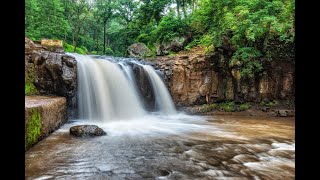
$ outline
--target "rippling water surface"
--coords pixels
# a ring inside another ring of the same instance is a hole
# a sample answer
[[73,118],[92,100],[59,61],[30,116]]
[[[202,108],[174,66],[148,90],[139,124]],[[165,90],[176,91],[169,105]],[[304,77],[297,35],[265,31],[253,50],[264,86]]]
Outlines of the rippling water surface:
[[[294,179],[295,167],[295,155],[294,118],[275,118],[228,116],[189,116],[181,114],[171,116],[149,115],[142,118],[129,120],[119,120],[106,123],[96,123],[92,121],[78,120],[68,123],[26,152],[25,157],[25,173],[26,179]],[[69,135],[69,127],[80,124],[94,124],[98,125],[107,132],[107,136],[89,138],[80,138]]]

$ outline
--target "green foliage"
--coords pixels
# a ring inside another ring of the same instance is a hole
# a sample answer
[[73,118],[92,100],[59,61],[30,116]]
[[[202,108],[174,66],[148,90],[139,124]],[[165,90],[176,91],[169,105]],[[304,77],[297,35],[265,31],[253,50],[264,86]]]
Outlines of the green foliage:
[[43,38],[54,39],[62,39],[67,32],[70,31],[70,26],[63,13],[64,9],[60,0],[26,0],[26,10],[25,14],[26,18],[25,25],[25,32],[27,36],[34,40]]
[[202,108],[203,112],[209,112],[213,110],[218,108],[219,105],[214,103],[212,104],[208,104],[202,105],[201,110]]
[[[73,53],[74,51],[75,46],[74,48],[74,46],[69,44],[65,42],[63,44],[64,51],[67,52]],[[88,50],[84,47],[77,47],[76,49],[76,53],[81,54],[87,54]]]
[[89,54],[94,55],[98,55],[97,51],[93,51]]
[[[103,53],[110,55],[125,56],[127,47],[133,43],[142,42],[152,49],[158,42],[169,41],[173,38],[185,36],[193,40],[184,48],[187,50],[195,46],[202,46],[209,49],[210,46],[221,47],[225,39],[236,49],[230,61],[231,68],[240,68],[242,76],[249,76],[262,70],[266,60],[273,60],[278,53],[273,46],[273,41],[280,41],[282,49],[288,49],[284,45],[294,43],[295,33],[294,21],[295,20],[295,0],[240,0],[236,1],[226,0],[144,0],[137,1],[125,0],[98,0],[94,1],[84,0],[25,0],[25,34],[34,41],[44,38],[63,40],[67,43],[76,47],[78,53],[95,52],[99,54]],[[72,52],[72,46],[65,46],[66,52]]]
[[38,141],[38,139],[40,136],[41,135],[42,119],[40,112],[41,111],[37,108],[32,108],[34,109],[29,109],[27,113],[28,113],[28,121],[26,125],[26,132],[25,136],[26,140],[25,145],[25,151]]
[[108,47],[109,48],[106,48],[105,56],[106,55],[113,55],[114,53],[112,49]]
[[194,40],[190,42],[187,46],[184,47],[185,50],[189,50],[193,47],[198,46],[196,45],[200,44],[198,39],[194,39]]
[[234,54],[230,63],[232,65],[236,65],[240,67],[241,67],[240,74],[241,72],[241,76],[253,77],[254,73],[259,72],[262,70],[262,64],[259,60],[258,58],[261,56],[261,53],[257,50],[255,48],[249,47],[245,47],[243,48],[239,48]]
[[26,83],[25,86],[25,94],[26,96],[38,94],[38,91],[35,87],[33,83],[29,82],[30,83]]
[[204,34],[203,36],[200,36],[200,38],[194,38],[193,41],[190,42],[185,48],[185,50],[189,50],[193,47],[198,46],[200,46],[208,48],[209,46],[213,46],[213,38],[212,36],[208,34]]
[[262,101],[260,102],[260,106],[268,107],[272,108],[270,107],[274,107],[280,103],[276,100],[271,100],[273,101]]
[[237,111],[238,108],[241,112],[242,111],[246,110],[252,107],[251,106],[249,103],[243,103],[239,105],[237,105],[232,101],[228,102],[216,103],[209,104],[205,104],[200,107],[201,112],[209,112],[214,110],[218,110],[222,111],[231,112]]
[[219,109],[223,111],[232,112],[236,111],[236,106],[234,102],[232,101],[230,102],[228,102],[219,104]]
[[186,19],[180,19],[173,14],[174,13],[169,13],[169,14],[163,17],[160,22],[157,28],[156,30],[155,28],[155,34],[157,37],[157,41],[160,42],[164,41],[166,42],[172,40],[172,38],[184,36],[187,32],[188,27]]
[[251,108],[251,105],[248,103],[244,103],[239,105],[239,109],[240,111],[244,111]]
[[36,30],[36,26],[38,23],[38,18],[40,18],[36,15],[39,13],[38,1],[36,0],[26,0],[25,3],[25,18],[26,16],[25,23],[25,33],[30,39],[34,40],[40,36],[40,32]]

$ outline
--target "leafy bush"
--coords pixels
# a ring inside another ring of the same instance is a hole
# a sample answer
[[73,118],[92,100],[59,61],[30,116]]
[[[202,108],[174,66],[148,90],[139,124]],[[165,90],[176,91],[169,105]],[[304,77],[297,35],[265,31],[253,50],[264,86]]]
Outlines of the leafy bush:
[[105,53],[105,55],[110,55],[110,56],[114,55],[114,51],[109,47],[107,47]]
[[202,111],[205,112],[209,112],[217,108],[218,106],[218,105],[214,103],[212,104],[208,104],[202,105]]
[[[65,42],[63,44],[64,51],[67,52],[73,53],[74,51],[74,46],[69,44]],[[77,47],[76,49],[76,53],[81,54],[87,54],[87,50],[86,48],[82,46],[83,47]]]
[[224,111],[231,112],[237,111],[236,110],[236,106],[234,102],[232,101],[230,102],[228,102],[219,104],[219,109]]
[[92,51],[91,54],[93,55],[97,55],[98,54],[97,51]]
[[247,103],[242,103],[244,104],[240,104],[239,107],[240,111],[244,111],[250,108],[251,106],[251,105]]
[[253,77],[254,73],[259,72],[262,70],[262,64],[258,59],[261,55],[261,53],[257,50],[255,48],[249,47],[245,47],[243,48],[239,48],[234,54],[230,63],[232,65],[234,65],[238,63],[241,68],[240,70],[241,76]]
[[186,19],[181,19],[177,17],[172,13],[169,13],[169,14],[163,17],[160,22],[157,28],[156,30],[155,28],[155,33],[158,42],[166,41],[170,41],[171,39],[175,37],[179,37],[184,36],[187,32],[188,28],[187,21]]
[[260,104],[260,106],[269,107],[273,107],[279,104],[280,103],[276,100],[272,100],[274,101],[262,101]]

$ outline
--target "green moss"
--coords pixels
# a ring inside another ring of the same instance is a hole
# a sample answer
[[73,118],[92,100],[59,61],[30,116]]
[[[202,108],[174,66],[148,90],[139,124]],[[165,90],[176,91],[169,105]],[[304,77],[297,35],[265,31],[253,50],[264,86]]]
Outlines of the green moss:
[[36,143],[41,134],[42,120],[41,113],[40,115],[40,110],[36,108],[32,109],[31,108],[28,112],[28,121],[26,125],[25,138],[26,138],[25,143],[25,150],[29,149],[32,145]]
[[36,88],[34,84],[35,80],[34,73],[30,67],[25,73],[25,95],[35,95],[39,94],[39,92]]

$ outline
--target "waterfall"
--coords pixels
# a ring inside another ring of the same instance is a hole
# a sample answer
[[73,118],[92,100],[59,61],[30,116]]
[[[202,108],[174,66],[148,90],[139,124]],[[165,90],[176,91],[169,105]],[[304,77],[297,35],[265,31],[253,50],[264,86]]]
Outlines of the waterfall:
[[139,93],[135,78],[130,63],[143,67],[142,69],[146,72],[155,95],[155,100],[156,106],[161,114],[174,114],[176,111],[170,95],[161,79],[154,69],[150,66],[141,64],[137,61],[126,59],[106,58],[83,55],[72,53],[67,53],[70,55],[75,57],[77,61],[77,65],[78,69],[77,73],[78,77],[78,110],[80,119],[95,120],[102,122],[107,122],[115,120],[121,120],[142,118],[149,113],[147,111],[143,106],[142,100],[143,96]]
[[152,86],[155,93],[156,103],[157,107],[159,108],[161,113],[168,114],[176,114],[176,110],[171,97],[165,85],[162,80],[156,72],[152,66],[148,65],[143,65],[143,66],[147,73],[152,83]]

